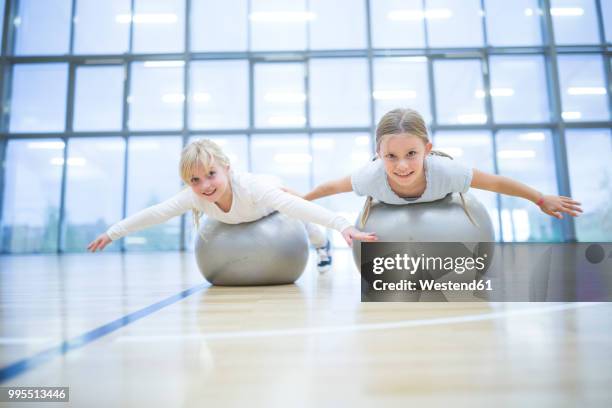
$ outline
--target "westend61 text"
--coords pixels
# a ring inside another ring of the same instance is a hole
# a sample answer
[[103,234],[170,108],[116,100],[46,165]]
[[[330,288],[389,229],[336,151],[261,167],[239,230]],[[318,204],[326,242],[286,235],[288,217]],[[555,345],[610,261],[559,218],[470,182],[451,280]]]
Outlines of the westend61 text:
[[453,290],[458,291],[484,291],[482,290],[492,291],[491,280],[475,280],[471,282],[454,282],[450,281],[446,282],[437,282],[434,280],[420,280],[416,281],[401,280],[397,282],[385,282],[381,280],[375,280],[372,286],[374,290],[379,291],[449,291]]

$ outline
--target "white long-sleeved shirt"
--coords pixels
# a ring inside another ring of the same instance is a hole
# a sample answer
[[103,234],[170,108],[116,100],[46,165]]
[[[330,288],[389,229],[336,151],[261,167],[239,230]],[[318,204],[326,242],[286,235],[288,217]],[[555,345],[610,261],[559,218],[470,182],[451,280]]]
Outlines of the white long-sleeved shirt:
[[280,181],[274,177],[244,173],[237,173],[231,172],[232,203],[229,212],[222,211],[215,203],[210,202],[199,196],[189,188],[184,189],[166,201],[143,210],[115,224],[108,229],[107,234],[112,240],[117,240],[129,234],[153,225],[159,224],[193,209],[197,209],[208,216],[224,223],[233,224],[255,221],[275,211],[283,213],[291,217],[325,226],[341,232],[352,224],[342,217],[320,206],[280,190]]

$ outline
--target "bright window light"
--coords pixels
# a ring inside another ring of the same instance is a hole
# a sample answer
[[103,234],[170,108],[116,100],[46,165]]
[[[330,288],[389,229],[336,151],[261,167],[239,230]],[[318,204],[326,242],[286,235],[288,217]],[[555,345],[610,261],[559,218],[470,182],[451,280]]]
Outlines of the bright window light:
[[552,16],[567,17],[573,17],[580,16],[584,15],[584,9],[577,7],[560,7],[556,8],[551,8],[550,11]]
[[211,100],[211,96],[209,93],[201,92],[196,92],[198,93],[194,93],[192,97],[193,101],[197,103],[205,103],[210,101]]
[[180,103],[184,102],[185,98],[184,94],[180,93],[176,93],[178,94],[164,94],[162,97],[162,101],[165,103]]
[[573,111],[565,111],[567,112],[562,112],[562,118],[565,120],[576,120],[581,118],[582,117],[582,113],[581,112]]
[[567,89],[567,93],[570,95],[605,95],[607,90],[603,87],[571,87]]

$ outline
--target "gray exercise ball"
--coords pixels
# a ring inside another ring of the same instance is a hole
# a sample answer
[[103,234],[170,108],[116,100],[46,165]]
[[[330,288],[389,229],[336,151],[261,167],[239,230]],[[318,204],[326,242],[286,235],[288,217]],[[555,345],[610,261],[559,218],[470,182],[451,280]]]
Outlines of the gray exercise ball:
[[209,218],[204,221],[196,238],[195,251],[197,264],[204,278],[214,285],[229,286],[248,286],[289,284],[295,282],[304,271],[308,258],[308,240],[305,228],[301,221],[276,212],[255,221],[238,224],[228,224]]
[[[480,251],[486,250],[491,251],[495,238],[492,223],[485,207],[471,194],[463,194],[465,201],[465,205],[474,222],[469,219],[463,207],[460,195],[455,193],[448,195],[443,199],[432,202],[398,205],[393,205],[382,203],[373,203],[363,231],[376,233],[380,242],[412,242],[419,243],[432,242],[467,243],[491,243],[488,245],[481,245]],[[356,265],[360,269],[361,251],[361,245],[357,242],[353,247],[353,255]],[[439,246],[440,254],[454,255],[449,252],[449,246]],[[458,245],[462,251],[466,246]],[[427,250],[431,253],[431,245]],[[357,223],[359,225],[360,213]],[[420,251],[416,248],[415,253]]]

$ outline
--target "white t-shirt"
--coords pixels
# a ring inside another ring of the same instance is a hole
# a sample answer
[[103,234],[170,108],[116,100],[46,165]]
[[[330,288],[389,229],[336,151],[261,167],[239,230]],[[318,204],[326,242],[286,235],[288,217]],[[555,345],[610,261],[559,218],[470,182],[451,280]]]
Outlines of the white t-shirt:
[[424,164],[426,181],[425,191],[420,197],[408,198],[398,196],[390,187],[382,160],[378,159],[370,162],[351,175],[351,182],[353,190],[356,194],[363,196],[371,196],[378,201],[395,205],[402,205],[412,203],[429,202],[444,198],[447,194],[455,192],[464,193],[469,189],[473,174],[472,169],[456,161],[446,157],[434,155],[430,155],[425,158]]
[[228,212],[222,211],[217,205],[206,200],[195,193],[189,188],[184,189],[169,199],[159,204],[149,207],[119,222],[109,228],[107,234],[112,240],[116,240],[134,232],[153,225],[159,224],[193,209],[197,209],[208,216],[224,223],[233,224],[255,221],[275,211],[283,213],[291,217],[325,226],[341,232],[352,225],[348,220],[320,206],[280,190],[281,180],[271,176],[231,172],[231,186],[233,195],[231,207]]

